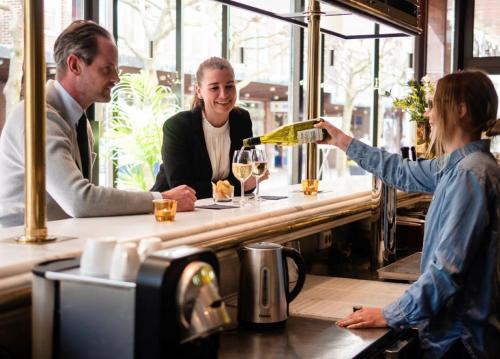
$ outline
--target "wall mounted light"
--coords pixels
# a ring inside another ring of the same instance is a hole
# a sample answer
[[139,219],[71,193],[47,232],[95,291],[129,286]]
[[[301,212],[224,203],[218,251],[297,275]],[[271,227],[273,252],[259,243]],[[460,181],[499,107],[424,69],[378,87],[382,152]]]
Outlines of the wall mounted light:
[[244,48],[245,47],[240,47],[239,50],[240,57],[239,59],[241,64],[244,64],[244,59],[245,61],[244,55],[245,57],[244,51],[245,53]]
[[153,41],[149,41],[149,57],[152,59],[154,55],[153,50],[153,43],[154,45]]

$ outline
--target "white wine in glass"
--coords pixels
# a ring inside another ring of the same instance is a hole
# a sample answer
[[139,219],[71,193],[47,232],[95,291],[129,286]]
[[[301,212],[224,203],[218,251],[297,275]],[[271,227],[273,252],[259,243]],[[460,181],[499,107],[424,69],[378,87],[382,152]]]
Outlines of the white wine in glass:
[[257,201],[260,200],[259,195],[259,187],[260,179],[267,171],[268,165],[266,157],[265,151],[261,149],[254,149],[252,153],[252,174],[256,179],[256,190],[255,195]]
[[232,170],[235,177],[240,181],[241,187],[241,195],[240,206],[245,205],[244,192],[244,182],[251,176],[252,172],[252,150],[236,150],[233,155]]

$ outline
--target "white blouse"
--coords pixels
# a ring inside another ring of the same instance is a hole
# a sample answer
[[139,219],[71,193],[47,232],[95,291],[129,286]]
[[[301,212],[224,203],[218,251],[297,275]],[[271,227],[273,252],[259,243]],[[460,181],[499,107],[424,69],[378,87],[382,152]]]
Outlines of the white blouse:
[[230,142],[229,121],[227,121],[222,127],[214,127],[205,117],[203,112],[203,121],[202,119],[204,136],[212,168],[212,181],[214,181],[227,178],[230,172],[230,159],[229,157],[231,141]]

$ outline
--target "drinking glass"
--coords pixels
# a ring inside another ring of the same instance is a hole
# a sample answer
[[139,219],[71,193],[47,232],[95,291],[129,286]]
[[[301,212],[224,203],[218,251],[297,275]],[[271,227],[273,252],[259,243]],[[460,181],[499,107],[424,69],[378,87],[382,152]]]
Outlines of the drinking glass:
[[177,201],[170,199],[156,199],[152,201],[154,205],[154,215],[157,222],[170,222],[175,220],[176,211],[177,205]]
[[260,178],[266,173],[268,166],[265,150],[261,149],[254,149],[252,152],[252,174],[256,180],[256,189],[255,196],[257,201],[261,200],[260,199],[259,194],[259,188]]
[[317,195],[318,191],[319,180],[317,179],[305,179],[301,181],[302,187],[302,188],[304,195],[313,196]]
[[240,207],[245,205],[246,203],[244,195],[244,182],[251,176],[252,172],[252,150],[236,150],[233,156],[232,167],[232,171],[235,177],[240,181],[241,185],[241,194]]

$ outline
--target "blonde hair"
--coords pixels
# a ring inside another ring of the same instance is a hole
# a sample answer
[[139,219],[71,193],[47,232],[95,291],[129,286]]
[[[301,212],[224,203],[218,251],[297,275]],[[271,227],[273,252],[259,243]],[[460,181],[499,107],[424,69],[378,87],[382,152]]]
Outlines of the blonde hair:
[[[196,83],[200,86],[203,79],[205,69],[216,70],[225,70],[225,69],[229,70],[234,78],[234,71],[232,66],[228,60],[222,58],[216,57],[210,57],[201,63],[198,68],[196,74]],[[199,97],[195,94],[192,101],[191,106],[191,110],[199,108],[203,109],[204,107],[203,99]]]
[[[487,131],[495,125],[496,121],[498,105],[498,97],[492,82],[484,72],[477,70],[467,70],[447,75],[440,79],[437,84],[433,103],[437,121],[434,124],[435,129],[431,134],[431,144],[430,148],[434,147],[435,152],[439,156],[443,155],[446,150],[445,145],[453,136],[457,128],[461,128],[464,133],[470,133],[479,137],[483,131]],[[466,112],[464,117],[460,117],[460,106],[465,106]]]

